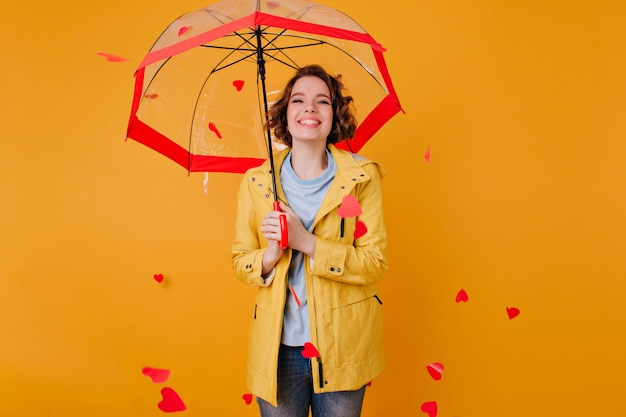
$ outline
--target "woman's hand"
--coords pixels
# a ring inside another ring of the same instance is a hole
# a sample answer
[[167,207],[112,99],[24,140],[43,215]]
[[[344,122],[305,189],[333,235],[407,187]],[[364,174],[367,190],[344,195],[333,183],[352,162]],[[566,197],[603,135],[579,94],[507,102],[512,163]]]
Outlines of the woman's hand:
[[312,258],[315,252],[316,240],[315,236],[306,229],[297,215],[290,207],[281,202],[280,207],[283,213],[287,215],[288,233],[289,240],[287,245],[293,249],[306,254]]
[[268,241],[268,246],[264,252],[262,262],[263,264],[262,275],[266,275],[271,271],[282,256],[284,251],[280,246],[281,233],[279,216],[282,214],[275,210],[268,212],[262,222],[261,232]]
[[288,236],[289,240],[287,246],[293,249],[304,253],[313,258],[316,244],[316,239],[314,235],[305,229],[300,219],[290,207],[280,202],[280,207],[282,211],[271,211],[267,213],[262,222],[261,232],[268,241],[268,246],[263,255],[263,267],[262,274],[265,275],[271,271],[285,252],[280,246],[281,232],[279,215],[287,215]]

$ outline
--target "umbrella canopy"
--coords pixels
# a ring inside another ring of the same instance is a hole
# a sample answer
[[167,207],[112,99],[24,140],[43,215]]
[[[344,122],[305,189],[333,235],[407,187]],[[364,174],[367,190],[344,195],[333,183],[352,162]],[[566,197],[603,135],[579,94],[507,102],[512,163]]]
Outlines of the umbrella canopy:
[[271,155],[272,148],[278,148],[264,126],[267,107],[277,100],[285,85],[299,67],[317,63],[334,75],[341,75],[348,94],[353,97],[359,123],[354,139],[339,143],[339,147],[357,152],[377,130],[401,109],[383,57],[384,48],[353,20],[339,11],[314,2],[299,0],[224,0],[179,17],[163,32],[139,66],[135,74],[135,89],[127,136],[159,152],[182,166],[190,172],[242,172],[261,163]]

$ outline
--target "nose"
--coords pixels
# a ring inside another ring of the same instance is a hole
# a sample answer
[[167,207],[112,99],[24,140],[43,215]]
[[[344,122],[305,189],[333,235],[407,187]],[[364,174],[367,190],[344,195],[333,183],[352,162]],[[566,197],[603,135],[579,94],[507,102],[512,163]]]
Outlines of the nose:
[[314,103],[310,102],[311,103],[308,103],[305,109],[305,112],[316,112],[316,109]]

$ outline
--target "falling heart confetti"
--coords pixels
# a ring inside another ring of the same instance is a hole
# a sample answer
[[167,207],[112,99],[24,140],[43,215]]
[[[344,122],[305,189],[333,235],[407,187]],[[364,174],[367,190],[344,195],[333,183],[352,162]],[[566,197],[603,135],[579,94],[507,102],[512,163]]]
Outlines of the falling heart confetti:
[[242,395],[242,399],[243,399],[246,405],[250,405],[252,401],[253,397],[254,396],[250,393],[246,393]]
[[234,80],[232,84],[236,89],[238,92],[242,90],[245,83],[245,81],[243,80]]
[[104,52],[97,52],[96,54],[100,56],[104,57],[110,62],[121,62],[128,61],[128,59],[123,57]]
[[142,368],[142,373],[147,376],[151,378],[154,383],[161,383],[166,382],[170,375],[170,371],[166,369],[162,369],[149,367]]
[[512,319],[516,317],[520,314],[520,310],[518,308],[512,307],[507,307],[506,309],[509,319]]
[[429,401],[431,402],[426,402],[421,405],[421,411],[427,413],[429,417],[436,417],[438,412],[438,407],[436,402],[434,401]]
[[337,212],[341,218],[351,217],[355,217],[361,214],[362,210],[360,205],[357,199],[353,195],[349,194],[343,197],[342,204],[339,208]]
[[367,228],[364,222],[363,222],[359,220],[359,221],[356,222],[354,234],[354,238],[355,240],[361,237],[367,233]]
[[462,289],[457,293],[455,301],[458,303],[461,302],[467,302],[468,300],[468,296],[467,292],[463,289]]
[[186,33],[192,27],[188,26],[183,26],[179,28],[178,35],[179,37]]
[[371,381],[367,383],[367,386],[370,387],[372,386],[372,381]]
[[431,152],[430,145],[429,145],[426,152],[424,156],[425,161],[428,163],[430,162],[431,154]]
[[154,99],[158,98],[158,94],[154,93],[149,93],[151,94],[144,94],[144,97],[148,99]]
[[443,364],[436,362],[429,364],[426,367],[427,371],[431,377],[435,380],[441,380],[444,368]]
[[275,8],[280,6],[280,3],[275,1],[268,1],[267,4],[268,8],[271,9]]
[[319,353],[314,345],[309,342],[305,342],[303,351],[302,352],[303,357],[308,359],[311,358],[320,357]]
[[221,134],[214,123],[210,122],[208,126],[210,130],[214,132],[219,139],[223,138],[222,137]]
[[177,412],[186,410],[186,406],[178,394],[173,389],[168,387],[164,387],[161,391],[162,399],[158,404],[159,409],[164,412]]
[[163,274],[154,274],[154,280],[160,283],[162,283],[164,279],[164,278]]
[[300,301],[292,284],[289,284],[289,289],[299,309],[301,306],[301,305]]

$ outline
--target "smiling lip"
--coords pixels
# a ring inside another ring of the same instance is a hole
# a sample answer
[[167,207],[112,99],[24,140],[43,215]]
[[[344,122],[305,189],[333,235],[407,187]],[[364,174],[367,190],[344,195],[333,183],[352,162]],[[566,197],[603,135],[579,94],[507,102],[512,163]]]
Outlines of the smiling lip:
[[322,123],[318,120],[314,119],[300,119],[302,120],[298,121],[299,124],[305,126],[317,126],[321,124]]

